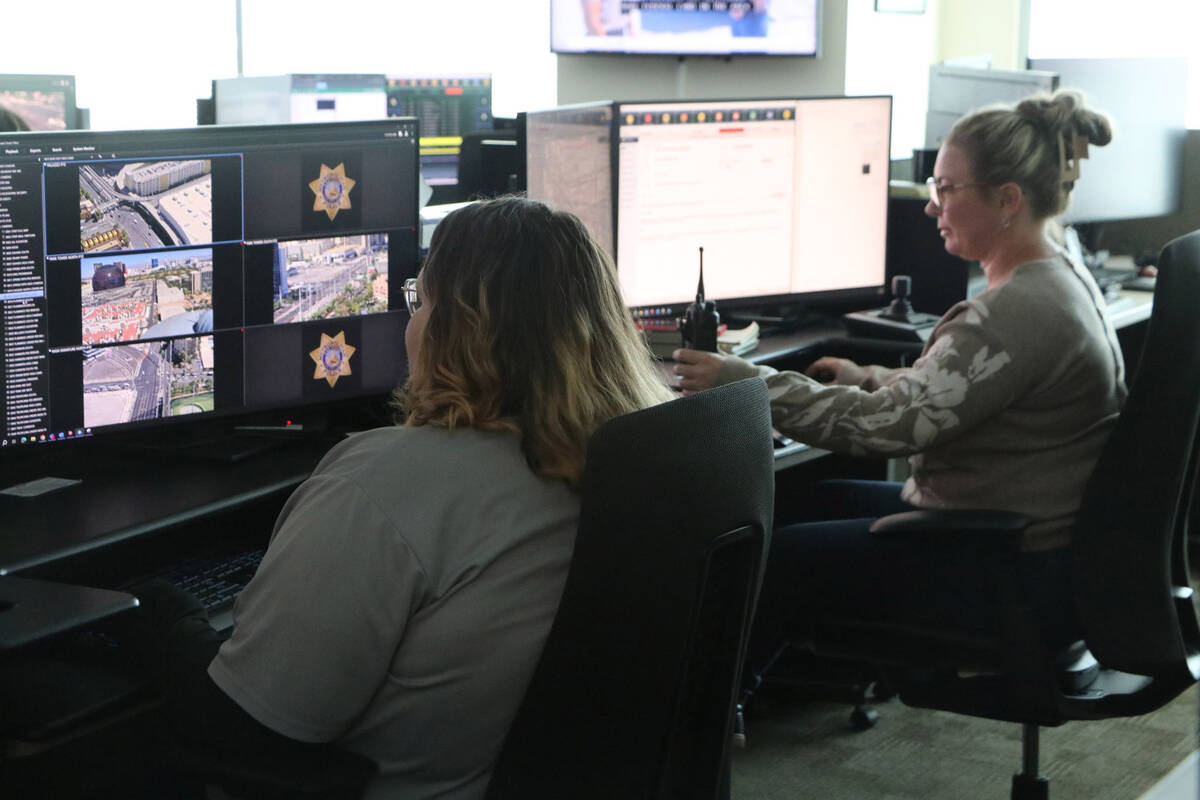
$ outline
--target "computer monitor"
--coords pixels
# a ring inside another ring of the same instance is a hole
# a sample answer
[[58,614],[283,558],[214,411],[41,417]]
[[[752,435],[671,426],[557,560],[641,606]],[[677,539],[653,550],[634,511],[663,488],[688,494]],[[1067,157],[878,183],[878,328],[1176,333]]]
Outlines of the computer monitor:
[[404,378],[403,330],[407,319],[399,283],[417,272],[417,126],[412,118],[368,122],[206,127],[158,131],[0,134],[0,149],[8,167],[0,182],[0,363],[0,449],[10,455],[32,445],[277,409],[300,410],[388,392]]
[[1090,148],[1088,158],[1080,164],[1081,175],[1073,191],[1071,203],[1061,220],[1071,223],[1089,223],[1169,214],[1179,210],[1183,175],[1187,78],[1187,59],[1183,58],[1059,59],[1040,58],[1029,60],[1030,68],[1059,74],[1060,86],[1081,89],[1090,107],[1110,114],[1113,124],[1113,141],[1107,146]]
[[457,194],[460,201],[493,197],[522,191],[519,175],[522,169],[516,130],[497,130],[493,131],[470,133],[463,136],[458,167]]
[[238,124],[374,120],[386,117],[387,100],[383,74],[288,74],[273,76],[244,76],[213,81],[213,96],[215,107],[215,121],[219,124]]
[[657,0],[551,0],[551,50],[557,53],[619,53],[728,56],[742,54],[816,56],[819,44],[820,5],[817,0],[775,0],[768,2],[749,0],[729,0],[725,2],[667,2]]
[[452,185],[457,182],[457,166],[463,135],[493,129],[491,75],[485,73],[389,74],[386,79],[386,106],[388,115],[417,117],[420,121],[420,158],[422,175],[429,186]]
[[6,74],[0,76],[0,130],[61,131],[80,127],[78,110],[76,104],[74,75],[40,75]]
[[196,99],[196,125],[207,125],[216,124],[216,106],[217,84],[217,80],[211,80],[211,87],[209,97]]
[[1056,72],[1041,69],[1009,70],[955,66],[938,64],[930,67],[925,146],[930,149],[939,148],[955,122],[970,110],[997,103],[1014,103],[1039,92],[1052,92],[1060,84]]
[[672,101],[583,106],[527,114],[528,195],[574,211],[615,258],[625,299],[638,316],[676,315],[695,296],[700,246],[704,248],[704,279],[708,297],[729,308],[777,305],[813,307],[844,302],[872,303],[884,297],[891,101],[887,96],[711,101]]

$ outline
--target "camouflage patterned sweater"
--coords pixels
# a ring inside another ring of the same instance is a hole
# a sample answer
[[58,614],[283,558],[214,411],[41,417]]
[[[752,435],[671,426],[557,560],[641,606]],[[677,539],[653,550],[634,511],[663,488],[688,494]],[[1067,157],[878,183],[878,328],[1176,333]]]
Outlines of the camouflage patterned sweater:
[[821,384],[805,376],[730,358],[721,367],[719,383],[759,374],[769,383],[774,427],[801,442],[853,455],[910,456],[911,474],[903,489],[904,500],[922,508],[987,508],[1019,511],[1037,519],[1026,537],[1025,549],[1045,549],[1066,543],[1085,484],[1126,397],[1123,360],[1115,334],[1104,313],[1104,301],[1090,274],[1061,255],[1020,265],[1008,281],[954,306],[939,320],[920,357],[910,368],[868,367],[866,379],[858,386]]

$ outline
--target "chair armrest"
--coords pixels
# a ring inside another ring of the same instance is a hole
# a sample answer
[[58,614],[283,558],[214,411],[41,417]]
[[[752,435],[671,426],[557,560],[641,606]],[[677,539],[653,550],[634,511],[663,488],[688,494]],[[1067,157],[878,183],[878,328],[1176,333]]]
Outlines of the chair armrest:
[[1014,512],[984,509],[956,509],[934,510],[921,509],[880,517],[869,527],[871,535],[892,538],[909,538],[931,540],[954,540],[966,543],[1001,545],[1018,542],[1024,531],[1033,520],[1028,516]]

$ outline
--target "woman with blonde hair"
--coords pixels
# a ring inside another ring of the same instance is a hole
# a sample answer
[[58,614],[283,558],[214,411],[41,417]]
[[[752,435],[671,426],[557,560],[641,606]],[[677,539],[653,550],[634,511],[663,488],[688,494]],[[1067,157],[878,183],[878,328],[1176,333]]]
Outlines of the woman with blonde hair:
[[556,613],[572,552],[580,505],[577,493],[588,437],[603,421],[671,398],[627,314],[611,263],[575,217],[523,199],[505,198],[462,207],[440,222],[420,276],[403,287],[411,316],[405,336],[411,374],[397,396],[404,424],[355,434],[335,447],[284,506],[259,571],[237,600],[233,633],[207,665],[212,704],[235,704],[261,738],[332,743],[380,765],[367,797],[480,798]]
[[996,567],[986,558],[936,559],[904,543],[868,534],[875,517],[911,509],[989,508],[1018,512],[1032,519],[1021,544],[1032,555],[1028,589],[1062,614],[1047,622],[1048,636],[1071,635],[1070,581],[1064,555],[1084,487],[1125,401],[1123,356],[1092,275],[1053,241],[1049,228],[1066,207],[1076,180],[1086,176],[1088,145],[1107,145],[1112,135],[1109,119],[1086,107],[1079,92],[1063,89],[1052,95],[1036,95],[1011,106],[985,108],[966,115],[955,124],[938,153],[926,208],[950,253],[979,262],[988,281],[985,290],[947,310],[912,367],[894,369],[820,357],[803,374],[756,366],[739,359],[686,350],[677,351],[675,369],[684,390],[698,390],[752,375],[763,375],[771,390],[773,419],[777,429],[800,441],[846,453],[882,457],[910,456],[911,475],[905,483],[845,482],[823,487],[803,523],[782,527],[773,537],[755,635],[761,664],[763,640],[786,637],[790,618],[802,619],[810,609],[875,619],[938,619],[961,628],[991,628],[997,616],[980,587],[990,581]]

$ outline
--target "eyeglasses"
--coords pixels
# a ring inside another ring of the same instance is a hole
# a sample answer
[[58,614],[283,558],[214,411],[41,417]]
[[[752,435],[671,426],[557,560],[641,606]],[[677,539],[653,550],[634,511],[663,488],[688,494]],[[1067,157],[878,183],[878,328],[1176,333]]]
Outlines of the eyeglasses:
[[407,278],[402,285],[402,289],[405,303],[410,316],[416,312],[422,305],[417,289],[417,278]]
[[950,184],[943,184],[939,185],[934,177],[930,177],[925,181],[929,191],[930,201],[935,208],[942,208],[942,199],[954,191],[963,188],[984,186],[989,184],[977,182]]

